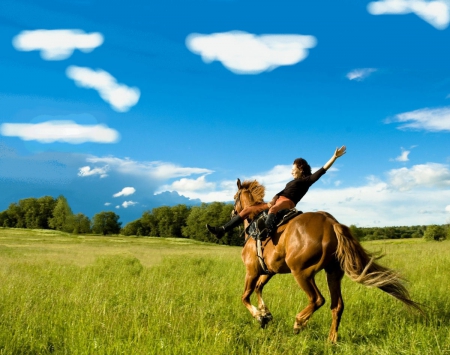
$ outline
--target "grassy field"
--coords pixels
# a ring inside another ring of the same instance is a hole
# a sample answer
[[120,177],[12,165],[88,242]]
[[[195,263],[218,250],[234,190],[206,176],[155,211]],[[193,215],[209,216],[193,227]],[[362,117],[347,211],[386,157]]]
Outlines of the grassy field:
[[[330,345],[327,340],[331,317],[327,304],[314,315],[305,331],[295,336],[292,331],[294,317],[306,304],[306,296],[298,287],[291,275],[278,275],[266,286],[264,298],[275,320],[263,331],[240,302],[245,272],[240,257],[241,248],[213,245],[183,239],[77,236],[51,231],[0,229],[0,354],[245,354],[450,354],[450,242],[424,242],[416,240],[372,242],[363,244],[368,250],[382,250],[386,255],[382,264],[400,270],[407,279],[413,299],[425,305],[428,318],[410,313],[399,302],[376,289],[365,288],[344,278],[343,293],[346,307],[341,325],[338,345]],[[325,276],[322,271],[317,277],[319,287],[328,301]]]

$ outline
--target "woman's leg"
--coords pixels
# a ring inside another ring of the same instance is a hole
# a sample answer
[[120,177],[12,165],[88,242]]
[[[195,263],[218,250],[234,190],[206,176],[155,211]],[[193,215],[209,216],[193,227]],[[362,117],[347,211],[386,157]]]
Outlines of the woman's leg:
[[284,209],[291,209],[295,207],[295,205],[290,199],[283,197],[279,197],[276,202],[269,210],[268,216],[265,223],[268,230],[269,236],[276,228],[276,213]]
[[218,238],[221,238],[227,231],[231,230],[242,223],[246,219],[250,217],[251,219],[256,215],[269,207],[264,203],[244,208],[239,214],[231,218],[231,220],[222,226],[218,227],[210,226],[208,223],[206,226],[207,229]]

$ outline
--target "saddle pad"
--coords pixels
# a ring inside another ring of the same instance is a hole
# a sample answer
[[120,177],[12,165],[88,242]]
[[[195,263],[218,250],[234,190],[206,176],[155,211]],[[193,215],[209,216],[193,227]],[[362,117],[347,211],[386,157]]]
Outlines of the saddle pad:
[[[246,233],[251,237],[256,240],[257,239],[264,240],[267,236],[266,226],[265,222],[267,218],[268,214],[268,210],[265,210],[256,216],[246,229]],[[303,212],[298,210],[294,208],[292,209],[287,209],[279,211],[276,216],[276,223],[277,227],[279,227],[284,224],[285,224],[292,219]]]
[[[280,211],[277,214],[277,227],[278,227],[285,224],[292,219],[299,215],[303,213],[302,211],[299,211],[295,208],[291,209],[288,209]],[[280,220],[278,219],[279,217],[280,219]],[[280,217],[279,215],[280,213]]]

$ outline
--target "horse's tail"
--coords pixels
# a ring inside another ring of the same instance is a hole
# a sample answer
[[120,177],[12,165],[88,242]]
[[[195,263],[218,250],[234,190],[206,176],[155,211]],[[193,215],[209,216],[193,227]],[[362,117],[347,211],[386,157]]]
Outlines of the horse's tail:
[[339,223],[332,224],[338,240],[338,245],[336,255],[344,272],[353,280],[368,287],[376,287],[401,301],[410,308],[415,309],[424,315],[424,313],[419,304],[411,300],[409,293],[403,284],[404,279],[395,271],[382,266],[376,262],[382,256],[372,254],[364,249],[358,241],[352,235],[348,227]]

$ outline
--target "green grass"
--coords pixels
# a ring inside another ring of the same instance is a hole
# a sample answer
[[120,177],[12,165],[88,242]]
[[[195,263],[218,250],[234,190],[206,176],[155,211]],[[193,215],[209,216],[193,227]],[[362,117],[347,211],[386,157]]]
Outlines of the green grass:
[[[450,281],[450,242],[422,242],[418,240],[371,242],[363,245],[370,250],[381,250],[386,254],[382,264],[400,270],[409,280],[408,286],[414,299],[426,306],[427,319],[407,311],[399,302],[376,289],[365,288],[345,278],[343,284],[343,294],[346,304],[337,345],[330,345],[327,340],[331,319],[328,303],[315,314],[304,331],[296,336],[292,331],[294,316],[307,304],[305,294],[299,289],[291,275],[278,275],[266,286],[264,298],[275,320],[263,331],[241,303],[245,270],[240,258],[241,248],[214,245],[181,239],[74,236],[52,231],[0,229],[0,354],[257,354],[450,354],[450,303],[448,298]],[[316,276],[319,287],[329,301],[324,272]]]

